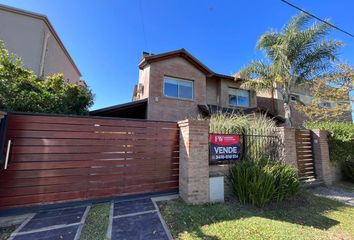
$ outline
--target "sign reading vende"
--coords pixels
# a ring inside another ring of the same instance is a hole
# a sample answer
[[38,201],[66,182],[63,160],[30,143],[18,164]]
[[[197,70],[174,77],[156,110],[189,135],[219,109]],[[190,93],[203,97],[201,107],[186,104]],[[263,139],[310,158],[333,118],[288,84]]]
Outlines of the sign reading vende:
[[226,161],[232,161],[239,160],[240,158],[241,149],[240,140],[240,135],[220,134],[210,134],[210,163],[214,163]]

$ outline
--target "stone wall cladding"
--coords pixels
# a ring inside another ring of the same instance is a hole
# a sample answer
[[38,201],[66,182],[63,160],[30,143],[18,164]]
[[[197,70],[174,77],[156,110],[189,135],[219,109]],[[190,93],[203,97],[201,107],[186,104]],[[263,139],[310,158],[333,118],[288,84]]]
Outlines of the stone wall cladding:
[[179,182],[179,193],[181,197],[186,203],[193,204],[199,204],[209,202],[209,166],[208,145],[209,121],[203,120],[190,120],[190,119],[177,122],[180,128],[180,149]]
[[313,149],[316,175],[317,179],[322,180],[325,184],[330,185],[337,181],[341,178],[339,167],[330,162],[329,151],[328,143],[327,132],[319,129],[313,129]]

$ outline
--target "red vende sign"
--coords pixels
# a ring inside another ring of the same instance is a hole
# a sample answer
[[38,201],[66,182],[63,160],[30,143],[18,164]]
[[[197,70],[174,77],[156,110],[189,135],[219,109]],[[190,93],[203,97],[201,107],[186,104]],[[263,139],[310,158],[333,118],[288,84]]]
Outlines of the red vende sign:
[[210,154],[210,163],[215,163],[229,161],[234,161],[240,159],[240,152],[241,148],[240,141],[240,135],[222,134],[210,134],[210,148],[209,146]]
[[225,145],[236,144],[240,142],[240,135],[236,135],[222,134],[210,134],[210,143],[212,143],[220,145]]

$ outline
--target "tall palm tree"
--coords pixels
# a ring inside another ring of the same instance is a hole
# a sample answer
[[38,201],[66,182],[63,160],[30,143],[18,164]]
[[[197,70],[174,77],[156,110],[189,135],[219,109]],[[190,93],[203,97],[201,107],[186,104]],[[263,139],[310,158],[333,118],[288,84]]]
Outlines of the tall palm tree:
[[279,92],[282,97],[285,115],[285,124],[288,128],[293,126],[292,119],[292,107],[290,104],[290,96],[296,86],[300,84],[312,81],[324,73],[330,70],[332,64],[337,58],[338,49],[344,44],[338,41],[326,38],[331,28],[328,24],[318,22],[314,22],[310,25],[311,16],[300,13],[292,18],[283,28],[280,32],[271,31],[263,34],[258,41],[257,45],[257,49],[264,52],[266,59],[252,61],[249,65],[239,72],[239,75],[248,76],[244,84],[255,90],[275,90]]

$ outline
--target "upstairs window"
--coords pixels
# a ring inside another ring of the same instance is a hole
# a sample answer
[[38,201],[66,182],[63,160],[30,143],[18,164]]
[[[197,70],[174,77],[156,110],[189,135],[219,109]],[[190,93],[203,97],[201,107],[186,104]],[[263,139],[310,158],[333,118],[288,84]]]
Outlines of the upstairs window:
[[229,104],[230,106],[239,107],[249,107],[249,91],[245,90],[237,89],[233,88],[229,88]]
[[300,99],[299,95],[293,94],[291,94],[290,99],[290,101],[295,103]]
[[323,102],[319,104],[320,107],[325,108],[331,108],[332,106],[333,105],[329,102]]
[[169,77],[165,77],[164,80],[164,96],[169,97],[183,99],[189,99],[189,100],[193,99],[193,81],[186,80],[175,78]]

